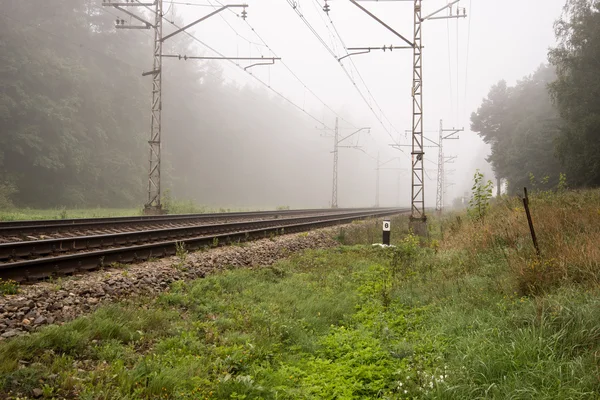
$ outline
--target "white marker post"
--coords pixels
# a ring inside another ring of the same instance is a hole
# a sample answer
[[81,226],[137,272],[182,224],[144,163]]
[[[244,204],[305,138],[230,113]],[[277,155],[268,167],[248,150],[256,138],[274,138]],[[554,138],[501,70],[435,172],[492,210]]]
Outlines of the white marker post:
[[389,220],[384,220],[383,223],[383,245],[390,245],[390,238],[391,224]]

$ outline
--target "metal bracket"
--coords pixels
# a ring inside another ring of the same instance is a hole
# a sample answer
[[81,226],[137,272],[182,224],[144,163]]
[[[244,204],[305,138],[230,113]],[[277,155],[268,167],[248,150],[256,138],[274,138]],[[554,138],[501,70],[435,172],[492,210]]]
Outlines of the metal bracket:
[[271,62],[257,63],[252,64],[246,67],[244,67],[244,70],[248,70],[248,69],[256,66],[267,65],[273,65],[275,64],[275,60],[274,58],[269,60],[271,60]]

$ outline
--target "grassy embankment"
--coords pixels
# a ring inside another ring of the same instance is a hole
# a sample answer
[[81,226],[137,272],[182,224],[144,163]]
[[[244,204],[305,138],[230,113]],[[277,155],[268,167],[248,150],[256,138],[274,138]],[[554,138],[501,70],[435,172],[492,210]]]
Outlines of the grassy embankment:
[[397,249],[380,249],[362,245],[379,237],[379,226],[369,224],[355,233],[341,232],[340,238],[346,245],[330,250],[307,252],[261,270],[231,270],[199,281],[174,284],[170,292],[154,300],[138,300],[102,308],[94,314],[60,327],[49,327],[39,333],[0,344],[0,396],[41,389],[46,397],[76,397],[86,399],[168,398],[326,399],[415,398],[467,399],[484,398],[599,398],[600,300],[598,289],[600,253],[600,190],[577,193],[532,196],[531,205],[543,257],[535,257],[521,203],[516,198],[499,201],[482,222],[452,215],[432,224],[432,240],[420,244],[416,238],[397,234],[405,228],[405,222],[395,222]]
[[[123,217],[130,216],[140,216],[144,214],[142,208],[125,208],[121,209],[111,208],[80,208],[58,209],[41,209],[19,208],[11,208],[7,209],[0,209],[0,222],[5,221],[30,220],[54,220],[65,219],[88,218]],[[189,201],[182,201],[171,204],[169,209],[168,214],[193,214],[247,211],[246,209],[218,208],[201,206]]]
[[141,209],[121,209],[99,208],[65,209],[41,209],[19,208],[11,208],[9,209],[0,210],[0,222],[5,221],[30,220],[52,220],[78,218],[91,218],[112,217],[133,216],[141,215]]

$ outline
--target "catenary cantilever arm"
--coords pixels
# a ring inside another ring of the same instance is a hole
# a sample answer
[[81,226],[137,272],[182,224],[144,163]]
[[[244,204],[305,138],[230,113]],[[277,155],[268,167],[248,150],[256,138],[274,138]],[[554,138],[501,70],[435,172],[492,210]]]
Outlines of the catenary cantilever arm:
[[338,57],[338,61],[340,61],[344,59],[345,58],[355,55],[365,54],[370,53],[370,50],[364,50],[366,51],[361,51],[357,52],[349,53],[339,58]]
[[361,128],[354,132],[339,140],[338,143],[338,144],[354,135],[364,130],[369,130],[369,132],[371,128],[369,127],[363,127],[365,128]]
[[414,47],[414,44],[407,39],[388,25],[380,19],[358,3],[356,0],[350,0],[350,2],[357,6],[357,7],[363,11],[368,15],[374,19],[405,42],[412,47]]
[[429,19],[440,12],[452,6],[460,1],[461,0],[454,0],[441,8],[430,14],[422,18],[421,17],[421,21],[425,21],[425,20]]
[[167,39],[174,36],[179,33],[199,23],[219,13],[229,8],[238,7],[248,7],[248,4],[239,4],[237,5],[226,5],[189,24],[179,29],[168,35],[163,37],[161,40],[163,42]]
[[137,20],[143,23],[147,26],[154,28],[155,28],[155,25],[147,21],[131,12],[119,6],[114,6],[114,8],[119,10]]

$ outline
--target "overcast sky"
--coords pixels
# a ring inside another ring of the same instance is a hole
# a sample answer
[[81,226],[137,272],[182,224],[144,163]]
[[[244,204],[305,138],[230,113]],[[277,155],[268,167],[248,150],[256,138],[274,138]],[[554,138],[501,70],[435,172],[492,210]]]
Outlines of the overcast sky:
[[[388,167],[410,169],[409,156],[389,147],[393,140],[408,144],[411,136],[404,133],[411,127],[412,107],[410,92],[412,81],[412,54],[411,50],[377,51],[344,59],[342,66],[312,31],[311,27],[338,58],[346,54],[341,41],[348,47],[401,46],[405,43],[347,0],[329,0],[330,14],[322,12],[323,0],[247,0],[248,23],[236,16],[240,9],[211,17],[190,30],[195,36],[227,56],[242,57],[251,56],[282,57],[284,64],[251,68],[252,73],[331,128],[335,117],[326,112],[321,100],[349,121],[341,121],[342,135],[360,127],[372,127],[371,135],[360,138],[360,143],[373,158],[379,151],[382,163],[399,155],[401,160],[388,163]],[[469,132],[469,116],[479,105],[492,85],[504,78],[510,85],[531,73],[542,63],[546,62],[548,49],[555,44],[553,23],[560,16],[565,0],[461,0],[457,6],[466,8],[468,17],[464,19],[426,21],[423,26],[424,62],[424,112],[426,136],[436,141],[440,118],[446,127],[465,127],[458,141],[445,142],[445,155],[458,155],[458,162],[445,168],[457,171],[447,179],[457,184],[448,190],[446,203],[469,188],[475,168],[484,167],[488,150],[474,133]],[[363,1],[362,5],[411,41],[413,33],[413,1]],[[410,200],[410,174],[399,170],[381,171],[382,183],[382,204],[396,202],[398,173],[403,174],[400,195],[406,205]],[[437,150],[426,149],[426,165],[430,179],[426,179],[427,207],[435,203]],[[181,14],[186,22],[190,22],[211,11],[211,7],[177,4],[172,6],[165,0],[165,9]],[[230,62],[222,61],[225,77],[241,85],[261,85]],[[446,4],[447,0],[423,0],[424,16]],[[352,177],[340,174],[340,195],[351,195]],[[365,167],[374,170],[374,160],[365,155],[351,158]],[[181,0],[181,2],[209,5],[210,0]],[[309,138],[320,138],[320,130],[305,132]],[[207,56],[217,55],[199,45],[198,52]],[[319,98],[312,95],[291,73],[286,66]],[[290,3],[306,18],[310,28],[293,9]]]

